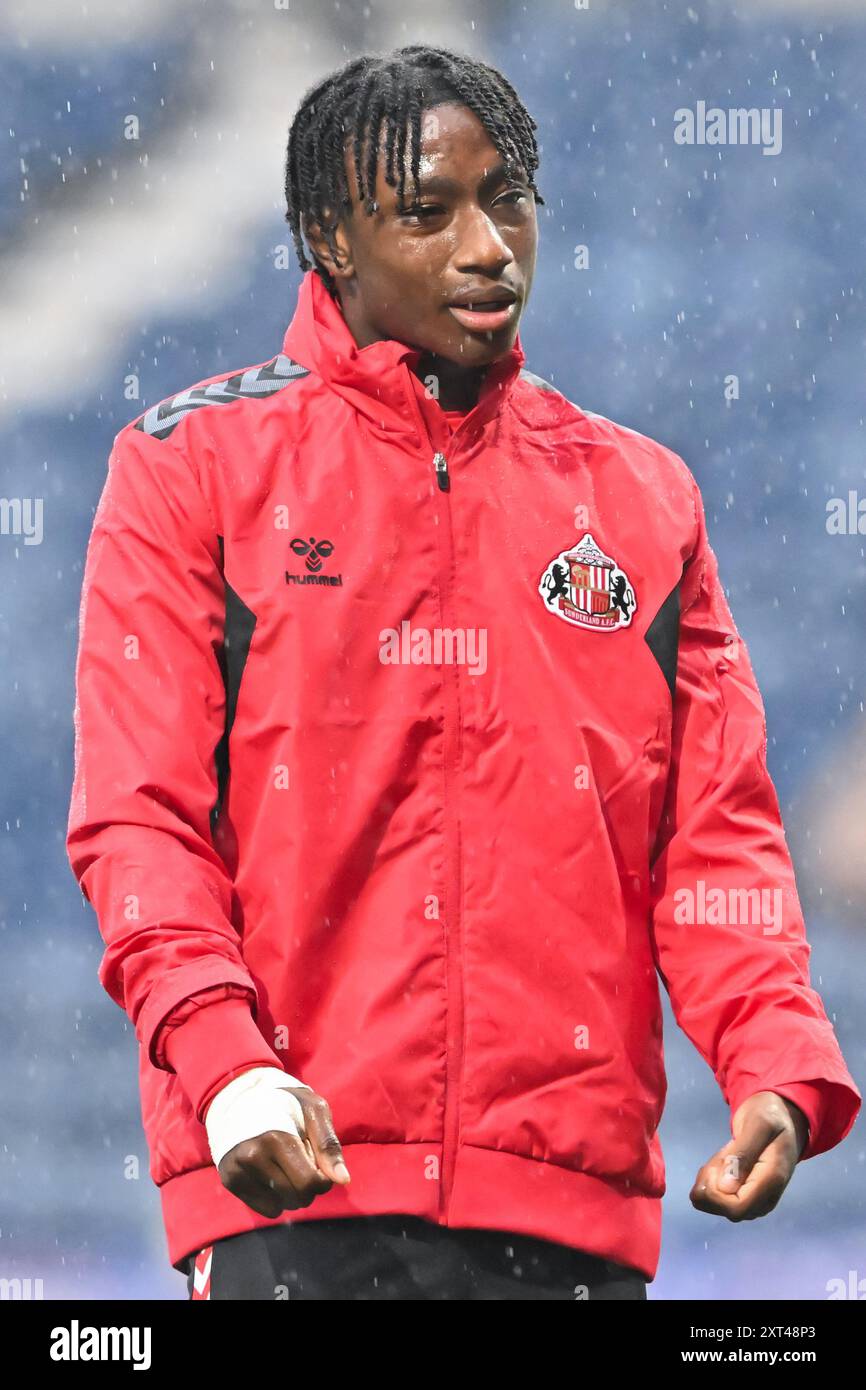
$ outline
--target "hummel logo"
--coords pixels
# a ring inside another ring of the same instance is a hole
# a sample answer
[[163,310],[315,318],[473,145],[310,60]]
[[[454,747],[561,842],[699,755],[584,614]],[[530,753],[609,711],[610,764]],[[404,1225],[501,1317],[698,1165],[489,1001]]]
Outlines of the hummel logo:
[[318,540],[311,536],[308,541],[296,537],[290,543],[290,547],[294,553],[300,557],[305,557],[306,574],[295,574],[285,570],[285,583],[306,585],[307,584],[342,585],[342,574],[328,575],[319,573],[322,569],[324,561],[332,554],[335,548],[332,542],[326,539]]
[[323,560],[329,557],[334,550],[334,546],[329,540],[323,540],[316,542],[315,538],[311,537],[308,543],[297,537],[290,542],[290,546],[294,553],[299,556],[306,556],[305,564],[307,569],[312,572],[318,572],[322,567]]

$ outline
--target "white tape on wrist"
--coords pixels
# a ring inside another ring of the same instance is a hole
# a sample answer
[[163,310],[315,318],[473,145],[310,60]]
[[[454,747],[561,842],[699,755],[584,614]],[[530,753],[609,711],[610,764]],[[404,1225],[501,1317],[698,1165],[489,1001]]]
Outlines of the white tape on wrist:
[[300,1080],[277,1068],[264,1066],[250,1069],[232,1080],[217,1093],[206,1111],[205,1125],[214,1165],[218,1167],[223,1157],[236,1145],[272,1130],[281,1131],[305,1139],[303,1111],[299,1101],[285,1087],[312,1089]]

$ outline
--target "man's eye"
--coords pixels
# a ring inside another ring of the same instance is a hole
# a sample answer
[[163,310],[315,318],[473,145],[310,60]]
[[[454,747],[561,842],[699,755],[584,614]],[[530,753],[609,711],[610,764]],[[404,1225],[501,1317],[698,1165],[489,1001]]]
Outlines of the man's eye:
[[508,199],[526,199],[528,196],[524,189],[516,188],[503,195],[503,198]]
[[441,205],[426,205],[416,204],[407,208],[404,215],[409,216],[417,216],[423,219],[425,214],[435,214],[443,211]]

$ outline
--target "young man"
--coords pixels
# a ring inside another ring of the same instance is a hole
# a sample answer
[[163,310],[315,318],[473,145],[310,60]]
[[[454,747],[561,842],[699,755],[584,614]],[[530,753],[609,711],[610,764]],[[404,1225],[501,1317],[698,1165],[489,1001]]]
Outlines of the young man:
[[174,1267],[186,1270],[192,1298],[644,1298],[658,1263],[664,1170],[657,1132],[665,1095],[658,974],[681,1025],[711,1067],[730,1107],[732,1137],[702,1166],[690,1195],[698,1209],[740,1222],[774,1208],[798,1163],[841,1142],[861,1103],[808,970],[809,947],[766,754],[762,701],[722,590],[697,484],[683,461],[661,444],[580,408],[525,368],[517,327],[532,286],[537,242],[534,123],[501,73],[450,51],[414,46],[352,62],[307,93],[291,128],[287,161],[288,216],[304,277],[282,352],[266,363],[211,379],[151,408],[118,434],[91,538],[83,586],[69,858],[107,942],[99,979],[133,1021],[140,1044],[143,1117]]

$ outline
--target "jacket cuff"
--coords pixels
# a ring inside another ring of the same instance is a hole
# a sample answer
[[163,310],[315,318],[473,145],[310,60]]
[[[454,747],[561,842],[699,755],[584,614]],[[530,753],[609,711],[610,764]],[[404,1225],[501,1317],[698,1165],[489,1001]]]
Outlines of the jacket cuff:
[[166,971],[150,991],[144,1004],[135,1020],[136,1035],[152,1066],[160,1069],[159,1050],[163,1026],[171,1014],[191,996],[224,985],[234,985],[245,991],[250,999],[253,1012],[258,1008],[255,985],[246,967],[241,963],[235,964],[219,956],[210,956]]
[[254,1021],[248,1004],[240,999],[231,998],[201,1006],[178,1026],[171,1029],[164,1040],[165,1057],[172,1071],[176,1073],[199,1121],[203,1123],[208,1105],[218,1091],[241,1073],[254,1067],[271,1066],[284,1070],[281,1059],[267,1044]]
[[862,1104],[861,1094],[852,1080],[849,1084],[825,1078],[815,1078],[805,1082],[791,1082],[777,1083],[770,1079],[759,1081],[755,1078],[743,1077],[728,1098],[731,1120],[739,1107],[751,1095],[764,1090],[771,1091],[794,1102],[805,1113],[809,1126],[809,1136],[800,1158],[801,1162],[833,1148],[845,1138],[853,1126]]
[[801,1160],[810,1156],[810,1149],[813,1139],[823,1129],[828,1106],[828,1099],[820,1083],[793,1083],[785,1085],[778,1085],[771,1088],[775,1093],[797,1105],[807,1118],[809,1133],[801,1155]]

